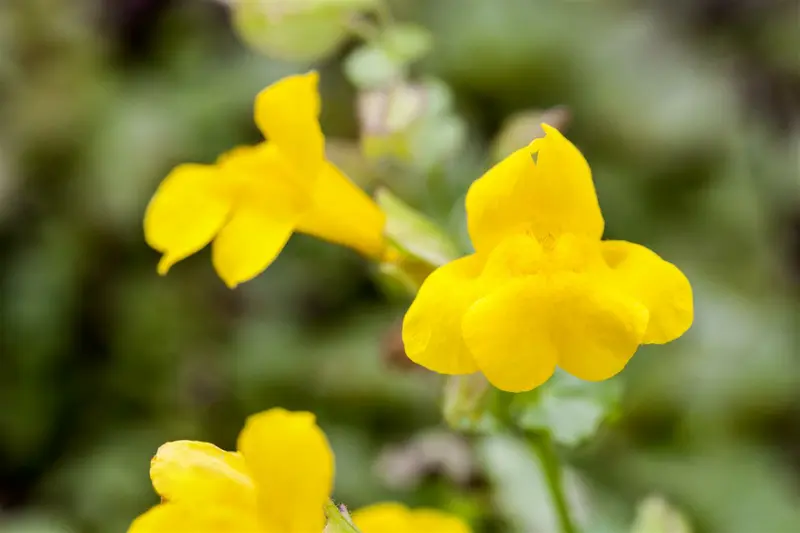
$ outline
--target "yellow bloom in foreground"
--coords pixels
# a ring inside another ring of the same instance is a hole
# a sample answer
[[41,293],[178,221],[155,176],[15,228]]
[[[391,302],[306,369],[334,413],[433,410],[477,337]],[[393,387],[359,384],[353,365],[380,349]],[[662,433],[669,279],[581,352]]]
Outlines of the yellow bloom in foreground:
[[[178,441],[162,445],[151,462],[150,474],[154,488],[163,501],[136,519],[127,533],[323,533],[326,521],[323,509],[330,496],[334,472],[334,458],[326,438],[311,413],[272,409],[249,417],[238,439],[238,452],[225,452],[208,442]],[[378,504],[355,513],[354,518],[364,533],[469,533],[469,528],[458,519],[439,512],[426,510],[410,511],[397,504]]]
[[145,238],[150,246],[164,254],[157,269],[163,275],[177,262],[200,250],[213,240],[212,261],[219,275],[231,288],[256,276],[269,266],[281,251],[293,232],[298,231],[353,248],[369,256],[379,256],[384,248],[383,231],[385,216],[373,200],[345,177],[324,155],[324,139],[319,123],[320,103],[317,72],[290,76],[267,87],[255,99],[255,122],[268,140],[258,145],[238,148],[220,157],[215,165],[183,164],[176,167],[162,182],[148,206],[144,221]]
[[678,338],[690,327],[693,319],[692,287],[680,270],[643,246],[623,241],[600,241],[605,228],[588,165],[579,150],[553,128],[543,124],[546,135],[497,164],[471,186],[466,199],[468,230],[476,252],[440,267],[427,278],[406,315],[402,329],[407,356],[419,364],[442,374],[466,374],[481,371],[494,386],[513,393],[532,389],[546,381],[558,366],[579,378],[592,381],[608,379],[621,371],[641,344],[662,344]]

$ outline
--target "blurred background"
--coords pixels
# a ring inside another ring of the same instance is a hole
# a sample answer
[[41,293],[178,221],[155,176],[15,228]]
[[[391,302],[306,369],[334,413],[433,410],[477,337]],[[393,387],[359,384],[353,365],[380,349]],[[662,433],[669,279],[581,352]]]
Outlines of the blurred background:
[[[271,59],[242,43],[226,3],[201,0],[7,0],[0,3],[0,530],[4,533],[107,533],[124,531],[132,518],[157,501],[148,478],[149,459],[162,442],[178,439],[206,440],[231,449],[247,414],[274,406],[315,411],[337,457],[336,498],[353,508],[386,499],[445,508],[468,518],[478,533],[553,533],[552,516],[529,457],[506,437],[462,437],[448,432],[441,418],[441,379],[405,362],[396,329],[407,302],[384,290],[370,265],[352,251],[296,235],[276,263],[257,279],[230,292],[214,274],[206,251],[181,262],[164,278],[155,273],[158,256],[142,239],[142,215],[150,196],[171,167],[183,161],[209,162],[228,148],[260,139],[251,117],[255,92],[284,74],[306,70],[308,63]],[[665,347],[644,347],[618,379],[624,388],[621,413],[584,444],[563,451],[573,466],[579,512],[589,516],[586,532],[627,531],[640,501],[652,493],[667,497],[701,533],[790,533],[800,525],[800,341],[797,337],[800,276],[800,10],[795,0],[399,0],[389,3],[395,18],[420,25],[432,34],[431,51],[411,69],[411,78],[437,80],[447,101],[446,127],[405,148],[417,162],[438,142],[446,144],[430,165],[372,163],[366,159],[364,93],[352,80],[375,71],[346,59],[357,43],[347,39],[315,64],[322,74],[323,126],[334,158],[367,190],[381,183],[440,223],[465,250],[463,198],[468,187],[494,160],[532,138],[541,115],[558,121],[591,162],[609,236],[643,243],[678,265],[694,283],[696,322],[689,334]]]

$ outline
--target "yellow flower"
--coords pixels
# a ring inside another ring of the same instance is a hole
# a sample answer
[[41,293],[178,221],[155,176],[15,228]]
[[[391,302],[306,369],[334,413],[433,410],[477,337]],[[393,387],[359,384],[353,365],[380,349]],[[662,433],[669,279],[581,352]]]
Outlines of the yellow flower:
[[[161,446],[151,462],[150,474],[154,488],[163,501],[136,519],[127,533],[323,533],[326,521],[323,510],[333,488],[334,458],[324,433],[317,425],[313,414],[306,412],[291,412],[276,408],[249,417],[239,437],[237,453],[224,451],[209,443],[189,441],[170,442]],[[363,527],[363,533],[417,533],[424,530],[433,533],[469,533],[469,528],[458,519],[435,511],[409,511],[396,504],[378,504],[356,513],[354,519]]]
[[255,122],[268,140],[255,146],[241,147],[228,152],[213,165],[185,164],[177,166],[162,182],[148,206],[144,221],[145,238],[150,246],[164,254],[157,269],[163,275],[177,262],[200,250],[213,240],[212,261],[219,275],[231,288],[256,276],[269,266],[281,251],[293,232],[298,231],[353,248],[369,256],[380,256],[384,248],[383,231],[385,216],[376,204],[324,157],[324,139],[319,123],[320,103],[317,72],[286,77],[267,87],[257,96],[255,104]]
[[458,375],[481,371],[494,386],[509,392],[531,390],[546,381],[558,366],[579,378],[592,381],[608,379],[621,371],[641,344],[664,344],[682,335],[693,323],[692,287],[680,270],[643,246],[623,241],[600,241],[605,228],[588,165],[579,150],[551,126],[543,125],[546,135],[497,164],[471,186],[466,199],[468,230],[476,252],[440,267],[426,279],[404,319],[403,338],[407,354],[413,361],[438,373]]
[[460,519],[442,512],[430,509],[420,509],[410,510],[404,506],[396,503],[380,503],[360,509],[351,515],[355,524],[363,533],[470,533],[470,528]]

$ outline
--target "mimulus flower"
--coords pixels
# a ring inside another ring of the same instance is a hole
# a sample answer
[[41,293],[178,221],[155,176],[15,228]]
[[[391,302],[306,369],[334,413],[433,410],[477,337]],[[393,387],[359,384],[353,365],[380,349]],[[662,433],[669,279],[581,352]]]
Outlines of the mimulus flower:
[[352,516],[355,525],[364,533],[470,533],[470,529],[463,521],[458,518],[440,511],[429,509],[420,509],[410,510],[404,506],[396,503],[380,503],[356,511]]
[[577,148],[553,128],[543,124],[546,135],[506,158],[473,183],[466,198],[468,230],[476,252],[440,267],[426,279],[404,319],[403,338],[407,354],[414,362],[442,374],[469,374],[480,370],[495,387],[512,393],[533,389],[547,380],[558,366],[580,379],[594,381],[607,379],[620,372],[641,344],[662,344],[678,338],[690,327],[693,319],[692,289],[680,270],[643,246],[624,241],[601,241],[605,225],[597,200],[589,166]]
[[324,157],[324,139],[319,123],[320,102],[317,72],[286,77],[267,87],[257,96],[255,104],[255,121],[267,140],[259,145],[237,148],[220,157],[216,164],[183,164],[176,167],[162,182],[148,206],[144,221],[145,238],[150,246],[164,254],[157,268],[162,275],[175,263],[200,250],[212,241],[212,262],[218,274],[231,288],[256,276],[269,266],[281,251],[293,232],[298,231],[353,248],[368,256],[379,256],[384,249],[383,232],[385,216],[371,198],[346,178],[343,173]]
[[[161,446],[151,462],[150,474],[154,488],[163,501],[133,521],[127,533],[323,533],[326,523],[324,509],[332,490],[334,471],[334,457],[324,433],[317,425],[313,414],[306,412],[291,412],[276,408],[251,416],[239,436],[237,453],[224,451],[209,443],[189,441],[170,442]],[[458,519],[433,510],[410,511],[397,504],[378,504],[355,513],[353,518],[364,533],[469,533],[469,528]]]
[[334,471],[334,458],[325,435],[317,425],[313,414],[305,412],[289,412],[282,409],[272,409],[250,417],[238,438],[238,452],[224,451],[209,443],[188,441],[171,442],[161,446],[151,463],[150,474],[154,488],[163,502],[135,520],[128,533],[299,533],[322,532],[325,525],[324,506],[330,497]]

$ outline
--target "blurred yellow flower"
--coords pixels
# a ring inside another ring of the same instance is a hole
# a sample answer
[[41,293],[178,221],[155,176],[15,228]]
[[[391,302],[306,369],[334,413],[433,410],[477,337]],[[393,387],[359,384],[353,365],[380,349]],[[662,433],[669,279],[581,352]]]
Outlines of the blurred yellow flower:
[[506,158],[473,183],[466,198],[468,230],[476,252],[440,267],[426,279],[404,319],[403,340],[409,358],[421,365],[442,374],[467,374],[479,371],[498,389],[514,392],[530,390],[546,381],[558,366],[582,380],[604,380],[620,372],[641,344],[664,344],[682,335],[693,322],[693,300],[691,286],[680,270],[643,246],[623,241],[600,241],[605,228],[588,165],[579,150],[554,128],[542,125],[546,135]]
[[325,525],[324,506],[331,494],[334,471],[334,458],[325,435],[317,425],[313,414],[305,412],[289,412],[282,409],[272,409],[249,417],[238,439],[238,452],[226,452],[208,443],[188,441],[171,442],[161,446],[151,463],[150,473],[154,488],[163,502],[135,520],[128,531],[134,533],[298,533],[322,532]]
[[150,246],[164,254],[157,268],[163,276],[173,264],[198,251],[212,241],[212,261],[220,277],[231,288],[256,276],[269,266],[281,251],[293,232],[298,231],[353,248],[369,256],[380,256],[384,248],[383,231],[385,216],[371,198],[345,177],[343,173],[324,157],[324,139],[319,123],[320,102],[317,72],[287,77],[267,87],[257,96],[255,104],[255,122],[268,140],[257,145],[237,148],[224,155],[213,165],[185,164],[177,166],[162,182],[148,206],[144,221],[145,239]]
[[[176,441],[162,445],[151,462],[150,474],[154,488],[163,501],[136,519],[127,533],[323,533],[326,523],[324,509],[332,490],[334,471],[334,457],[324,433],[317,425],[313,414],[306,412],[291,412],[276,408],[249,417],[239,437],[237,452],[226,452],[209,443],[190,441]],[[370,506],[354,514],[353,519],[364,533],[470,533],[469,528],[457,518],[432,510],[409,511],[400,505],[388,503]]]
[[470,533],[470,529],[461,519],[439,511],[430,509],[420,509],[410,510],[404,506],[396,503],[380,503],[360,509],[352,514],[354,524],[364,533]]

